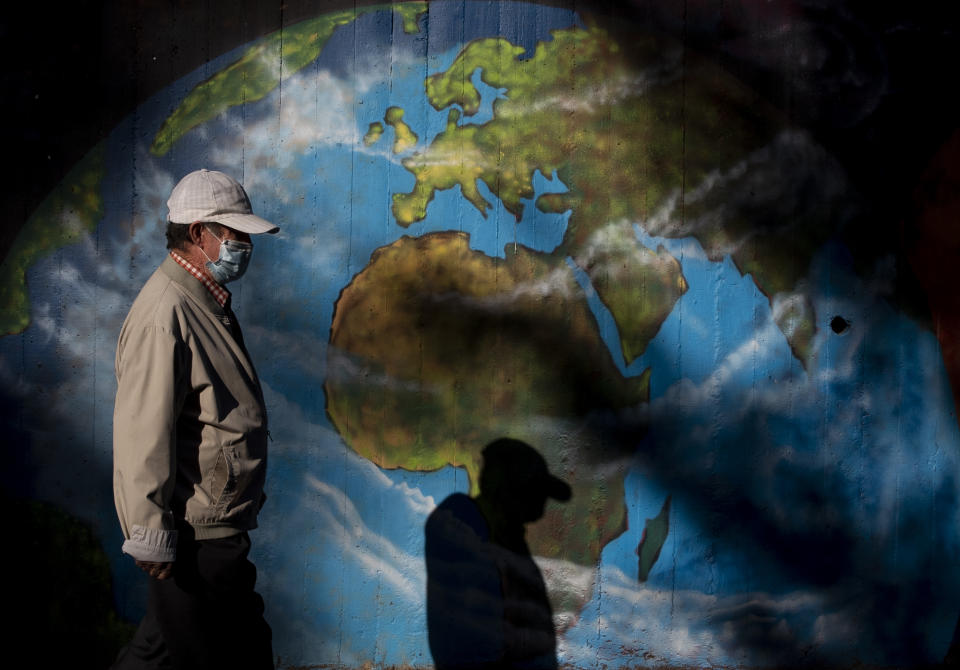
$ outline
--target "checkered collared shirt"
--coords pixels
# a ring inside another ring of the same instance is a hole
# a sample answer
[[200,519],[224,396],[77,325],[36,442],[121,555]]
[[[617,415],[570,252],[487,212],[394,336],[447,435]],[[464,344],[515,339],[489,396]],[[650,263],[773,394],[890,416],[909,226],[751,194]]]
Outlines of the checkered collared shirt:
[[221,307],[225,307],[230,298],[231,294],[226,288],[214,281],[206,274],[200,270],[173,250],[171,250],[170,255],[174,260],[204,285]]

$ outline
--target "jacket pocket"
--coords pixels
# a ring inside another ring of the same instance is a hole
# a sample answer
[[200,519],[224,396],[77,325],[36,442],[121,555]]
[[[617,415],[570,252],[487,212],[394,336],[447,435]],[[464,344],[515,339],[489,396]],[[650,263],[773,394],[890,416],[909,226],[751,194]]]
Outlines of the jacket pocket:
[[210,476],[210,482],[209,489],[215,508],[219,510],[225,509],[236,493],[241,469],[241,465],[236,446],[223,446],[220,450]]

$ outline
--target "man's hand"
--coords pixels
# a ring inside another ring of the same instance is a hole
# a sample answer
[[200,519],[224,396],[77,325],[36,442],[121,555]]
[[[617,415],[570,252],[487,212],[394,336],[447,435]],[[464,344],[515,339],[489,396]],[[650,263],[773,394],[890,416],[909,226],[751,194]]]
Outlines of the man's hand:
[[173,562],[156,562],[144,561],[135,559],[135,564],[149,575],[157,579],[163,580],[172,576],[173,566]]

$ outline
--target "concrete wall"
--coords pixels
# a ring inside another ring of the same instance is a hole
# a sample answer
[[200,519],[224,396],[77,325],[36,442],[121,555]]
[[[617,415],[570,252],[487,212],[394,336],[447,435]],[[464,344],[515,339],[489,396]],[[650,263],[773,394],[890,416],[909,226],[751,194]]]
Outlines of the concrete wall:
[[265,388],[272,435],[268,493],[253,551],[280,667],[429,667],[424,528],[430,513],[452,493],[478,494],[482,446],[502,435],[527,441],[573,492],[528,526],[527,542],[550,595],[559,664],[569,667],[915,665],[943,660],[957,624],[958,548],[957,296],[951,285],[958,237],[956,96],[939,72],[958,47],[944,16],[814,3],[527,3],[437,1],[387,4],[313,3],[170,6],[103,4],[51,22],[51,33],[84,43],[49,41],[52,53],[87,53],[79,64],[51,57],[35,72],[10,67],[22,131],[7,131],[26,163],[5,197],[13,213],[0,268],[0,413],[8,436],[2,489],[15,527],[7,562],[23,617],[13,630],[26,660],[49,633],[64,641],[45,656],[103,666],[129,634],[145,603],[143,576],[122,553],[110,489],[115,340],[133,297],[163,257],[164,202],[179,177],[199,167],[223,170],[245,183],[256,213],[280,225],[280,235],[257,240],[251,267],[232,299]]

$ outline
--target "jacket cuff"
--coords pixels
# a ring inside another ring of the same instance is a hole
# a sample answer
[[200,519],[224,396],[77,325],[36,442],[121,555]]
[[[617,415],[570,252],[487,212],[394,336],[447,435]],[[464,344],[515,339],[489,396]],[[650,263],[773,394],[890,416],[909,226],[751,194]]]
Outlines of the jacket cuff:
[[138,560],[154,562],[173,562],[176,558],[177,531],[148,528],[134,524],[131,528],[131,537],[122,544],[122,551]]

